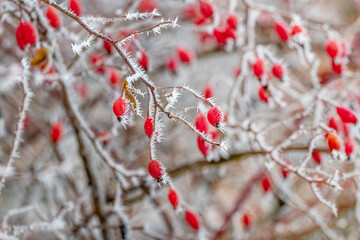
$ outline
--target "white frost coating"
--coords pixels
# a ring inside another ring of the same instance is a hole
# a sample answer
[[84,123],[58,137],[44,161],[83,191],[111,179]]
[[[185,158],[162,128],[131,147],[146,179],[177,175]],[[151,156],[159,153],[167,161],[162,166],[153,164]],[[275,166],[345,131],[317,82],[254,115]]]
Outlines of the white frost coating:
[[322,202],[322,203],[330,208],[335,216],[337,217],[338,215],[338,210],[335,204],[325,199],[320,190],[317,186],[316,183],[311,183],[311,187],[312,187],[314,193],[320,202]]
[[84,49],[89,48],[92,44],[95,39],[95,37],[94,35],[90,35],[87,39],[83,40],[81,43],[77,44],[71,44],[71,47],[74,53],[78,55],[80,55]]
[[7,175],[11,173],[13,166],[14,159],[18,157],[18,153],[21,141],[22,141],[22,137],[24,125],[24,120],[26,116],[26,113],[28,110],[33,93],[31,92],[28,81],[28,78],[30,74],[30,70],[29,72],[30,66],[28,60],[24,57],[21,62],[23,67],[23,71],[22,75],[18,80],[22,85],[23,90],[24,92],[24,96],[20,114],[16,128],[13,141],[11,152],[9,157],[7,166],[5,170],[5,173],[1,181],[0,186],[0,196],[5,185]]

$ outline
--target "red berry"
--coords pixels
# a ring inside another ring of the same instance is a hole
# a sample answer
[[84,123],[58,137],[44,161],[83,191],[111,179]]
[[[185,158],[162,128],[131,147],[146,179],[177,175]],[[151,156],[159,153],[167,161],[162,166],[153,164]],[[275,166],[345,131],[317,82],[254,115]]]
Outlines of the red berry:
[[159,181],[162,175],[163,175],[163,171],[164,171],[161,163],[157,161],[154,160],[150,160],[148,167],[149,174],[155,179]]
[[199,113],[196,118],[195,121],[195,126],[198,131],[203,133],[207,133],[208,131],[208,125],[207,120],[204,114],[200,113]]
[[92,66],[97,66],[96,71],[96,72],[100,74],[104,74],[105,72],[105,70],[104,65],[103,67],[105,61],[104,58],[97,53],[96,54],[95,52],[90,55],[90,61]]
[[73,12],[74,12],[75,15],[80,16],[82,12],[82,5],[80,1],[81,0],[69,0],[69,10]]
[[238,24],[238,19],[236,15],[232,14],[230,14],[227,19],[226,22],[227,22],[227,26],[232,29],[236,29],[236,28]]
[[153,120],[153,119],[148,116],[146,120],[145,121],[144,126],[144,130],[147,136],[150,138],[152,134],[154,129]]
[[281,79],[283,75],[283,68],[281,64],[275,63],[274,63],[272,67],[272,72],[275,77],[279,79]]
[[337,64],[335,62],[333,58],[332,60],[332,69],[334,73],[341,75],[342,71],[342,65],[341,63]]
[[167,61],[166,65],[168,70],[172,73],[176,73],[178,70],[178,61],[175,57],[171,56]]
[[321,157],[321,153],[317,151],[313,151],[312,153],[312,157],[315,163],[317,164],[321,164],[322,159]]
[[212,86],[213,85],[207,84],[209,85],[206,85],[203,91],[204,92],[204,96],[206,99],[211,98],[214,96],[214,90]]
[[121,77],[119,75],[116,70],[111,70],[110,73],[109,78],[109,82],[111,86],[115,87],[119,85],[121,81]]
[[201,226],[200,220],[198,215],[196,213],[191,211],[192,210],[186,210],[185,213],[185,217],[186,221],[190,227],[194,229],[195,230],[199,230]]
[[328,40],[326,44],[326,51],[327,53],[331,58],[335,58],[338,54],[339,50],[338,43],[337,45],[336,41],[332,40]]
[[303,31],[301,27],[298,25],[293,25],[292,28],[291,32],[291,36],[293,36],[302,32]]
[[103,47],[105,51],[109,54],[111,54],[112,50],[112,45],[108,42],[104,40],[103,41]]
[[209,122],[212,126],[218,127],[220,122],[222,121],[222,113],[218,107],[214,106],[213,107],[212,106],[208,112],[207,117],[207,118]]
[[345,151],[346,155],[350,157],[350,156],[354,151],[354,140],[351,138],[347,138],[346,142],[345,143]]
[[59,142],[60,139],[61,141],[62,133],[62,126],[61,122],[56,122],[52,124],[51,127],[50,133],[52,142],[55,143]]
[[156,7],[157,9],[157,3],[152,0],[141,0],[138,6],[139,13],[140,12],[152,12]]
[[28,44],[32,45],[36,43],[38,40],[38,34],[37,30],[32,23],[31,23],[27,21],[23,21],[21,22],[20,22],[16,30],[16,38],[18,45],[21,50],[24,50],[25,48]]
[[61,25],[61,18],[59,14],[53,7],[49,6],[48,5],[46,12],[46,16],[50,25],[51,26],[56,29],[59,29]]
[[177,193],[174,189],[171,188],[169,191],[168,196],[169,201],[173,207],[173,208],[177,208],[178,207],[180,202],[179,197]]
[[328,124],[329,127],[333,129],[337,132],[339,131],[339,123],[336,117],[334,116],[330,118]]
[[261,78],[264,73],[264,63],[262,59],[258,58],[254,63],[252,67],[253,67],[253,71],[254,75],[258,78]]
[[192,62],[194,57],[193,53],[190,50],[183,47],[178,47],[177,49],[177,53],[181,61],[182,62],[188,64]]
[[214,12],[213,7],[209,2],[204,0],[200,0],[200,10],[202,14],[205,18],[209,18],[212,17]]
[[270,189],[271,191],[271,185],[270,181],[268,177],[264,177],[262,180],[262,187],[264,192],[267,193]]
[[149,62],[149,58],[147,54],[143,51],[139,51],[138,54],[137,60],[138,60],[139,65],[145,69],[146,71],[148,68]]
[[117,118],[119,118],[125,114],[128,109],[128,104],[126,100],[124,98],[120,97],[114,102],[113,107],[113,112]]
[[235,68],[234,73],[235,78],[238,78],[240,76],[241,72],[241,66],[240,68],[239,66]]
[[214,28],[213,32],[213,36],[215,37],[218,44],[221,45],[225,45],[227,40],[227,38],[226,34],[225,29],[223,29],[219,27],[215,28]]
[[236,40],[236,37],[235,30],[229,27],[228,26],[225,30],[225,34],[226,40],[229,38],[234,39],[232,40]]
[[284,167],[280,170],[282,171],[283,178],[287,178],[288,174],[289,174],[289,170]]
[[202,153],[205,157],[210,149],[210,144],[206,142],[199,136],[198,135],[197,140],[198,147],[201,153]]
[[265,103],[268,103],[268,94],[266,89],[261,85],[260,84],[258,91],[258,93],[259,99]]
[[344,107],[337,106],[336,109],[337,113],[340,117],[344,123],[351,123],[356,124],[357,122],[357,118],[355,114],[354,114],[352,110]]
[[288,27],[283,23],[277,22],[275,24],[275,30],[279,38],[284,42],[288,41],[289,38],[288,33],[286,28]]
[[341,147],[341,143],[339,139],[336,135],[332,133],[328,133],[326,137],[327,137],[327,140],[330,151],[331,153],[334,150],[340,151]]
[[242,221],[243,225],[245,228],[249,228],[250,227],[252,222],[250,214],[246,213],[244,213],[242,217]]

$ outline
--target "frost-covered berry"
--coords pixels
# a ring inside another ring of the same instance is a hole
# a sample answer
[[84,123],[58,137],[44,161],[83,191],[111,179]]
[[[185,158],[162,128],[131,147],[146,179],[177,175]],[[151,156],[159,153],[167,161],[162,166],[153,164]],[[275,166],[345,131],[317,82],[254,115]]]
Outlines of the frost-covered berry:
[[348,157],[350,157],[350,156],[354,151],[354,141],[353,139],[349,137],[349,139],[348,137],[345,143],[345,152]]
[[210,149],[210,144],[205,141],[199,136],[198,135],[197,140],[198,148],[203,155],[206,156],[208,152]]
[[336,109],[337,113],[340,117],[344,123],[351,123],[356,124],[357,122],[357,118],[356,116],[351,109],[345,108],[346,107],[337,106]]
[[112,87],[114,87],[118,86],[121,82],[121,78],[117,72],[116,70],[111,70],[109,76],[109,82]]
[[283,75],[283,69],[282,65],[278,63],[274,63],[272,67],[272,72],[275,77],[279,79],[282,79]]
[[180,201],[178,193],[173,189],[171,187],[168,194],[169,203],[170,202],[173,207],[173,208],[177,208],[179,205]]
[[326,47],[325,47],[327,54],[332,58],[334,58],[338,55],[339,49],[337,42],[333,40],[328,40],[326,44]]
[[208,131],[208,123],[205,115],[201,113],[199,113],[196,118],[195,121],[195,126],[198,131],[203,133],[207,133]]
[[80,1],[81,0],[69,0],[69,10],[75,13],[75,15],[80,16],[82,12],[82,5]]
[[138,64],[146,70],[148,69],[149,63],[149,58],[145,51],[139,51],[138,54],[137,58]]
[[49,6],[48,5],[46,12],[46,16],[48,20],[50,26],[51,26],[55,29],[59,29],[61,25],[61,19],[60,15],[53,7]]
[[170,56],[172,57],[168,58],[166,65],[168,70],[172,73],[175,73],[173,74],[177,73],[178,69],[178,65],[179,65],[178,61],[174,56]]
[[339,123],[336,117],[334,116],[330,118],[328,124],[329,127],[333,129],[337,132],[339,131],[340,127],[339,128]]
[[216,106],[212,106],[208,112],[207,114],[207,118],[209,122],[212,126],[219,127],[219,124],[222,120],[222,114],[221,110],[217,107]]
[[203,92],[204,96],[206,99],[211,98],[214,96],[214,90],[212,86],[213,85],[207,84],[204,89]]
[[227,18],[226,22],[228,27],[232,29],[236,29],[238,25],[238,19],[236,15],[232,14],[230,14]]
[[148,167],[149,174],[155,179],[159,182],[163,174],[163,168],[160,162],[154,160],[150,160]]
[[320,165],[321,163],[322,158],[321,157],[321,153],[317,151],[313,151],[312,154],[312,158],[315,163]]
[[120,120],[123,115],[127,112],[128,108],[128,104],[126,100],[124,98],[120,97],[114,102],[113,107],[113,112],[118,119]]
[[214,12],[214,11],[213,7],[211,3],[205,0],[200,0],[200,11],[205,18],[209,18],[213,16]]
[[258,91],[258,95],[259,99],[265,103],[268,103],[268,94],[266,89],[261,85],[260,84]]
[[56,143],[60,141],[62,137],[62,126],[61,122],[56,122],[51,125],[50,134],[51,139],[53,143]]
[[157,9],[157,5],[155,1],[151,0],[141,0],[138,5],[138,8],[139,12],[152,12],[156,7]]
[[145,121],[144,126],[144,130],[147,136],[150,138],[152,134],[154,129],[153,120],[152,118],[148,116],[146,120]]
[[254,75],[258,78],[261,78],[264,73],[264,67],[265,69],[264,63],[262,59],[259,58],[254,62],[253,67],[252,65]]
[[287,26],[284,23],[280,22],[276,22],[274,28],[276,33],[280,40],[284,41],[282,42],[287,42],[289,38],[287,30]]
[[332,133],[328,133],[326,136],[328,145],[329,147],[330,152],[332,152],[334,150],[340,151],[341,147],[341,143],[339,139],[336,135]]
[[17,27],[15,35],[16,37],[17,43],[20,49],[23,50],[24,50],[27,45],[34,45],[38,40],[38,32],[34,25],[31,23],[27,21],[21,21]]
[[271,184],[269,179],[267,176],[263,178],[261,182],[264,193],[267,193],[270,189],[271,191]]
[[201,225],[199,217],[196,213],[190,210],[186,210],[185,213],[185,217],[186,221],[191,228],[193,228],[193,229],[198,231],[200,229]]
[[242,216],[241,220],[243,225],[245,228],[249,228],[250,227],[252,223],[252,219],[249,213],[244,213]]
[[193,61],[194,57],[194,56],[191,50],[188,49],[183,47],[178,47],[176,50],[179,57],[181,61],[182,62],[188,64],[189,64]]
[[291,35],[292,36],[293,36],[302,32],[303,31],[302,27],[296,24],[292,26]]

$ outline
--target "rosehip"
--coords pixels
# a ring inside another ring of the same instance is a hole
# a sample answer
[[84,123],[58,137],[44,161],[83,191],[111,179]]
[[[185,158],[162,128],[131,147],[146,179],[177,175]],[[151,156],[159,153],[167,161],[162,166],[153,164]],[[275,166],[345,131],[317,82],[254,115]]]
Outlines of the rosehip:
[[326,44],[326,51],[327,53],[331,58],[335,58],[338,54],[339,50],[338,43],[337,45],[336,41],[332,40],[328,40]]
[[144,126],[144,130],[147,136],[150,138],[152,134],[154,129],[153,120],[153,119],[148,116],[146,120],[145,121]]
[[249,228],[251,225],[252,221],[250,215],[248,213],[244,213],[242,217],[242,221],[243,225],[245,228]]
[[168,196],[169,201],[173,207],[173,208],[177,208],[178,207],[180,202],[179,197],[177,193],[174,189],[171,188],[169,191]]
[[213,85],[208,84],[204,89],[204,96],[206,99],[211,98],[214,96],[214,90],[212,86]]
[[328,133],[326,137],[327,139],[328,145],[331,153],[334,149],[335,150],[339,151],[341,148],[341,143],[339,139],[336,135],[332,133]]
[[333,129],[337,132],[339,131],[339,123],[336,117],[334,116],[330,118],[328,124],[329,127]]
[[209,143],[205,142],[199,135],[197,138],[197,141],[198,147],[201,153],[205,156],[206,156],[210,148],[210,147]]
[[354,140],[351,138],[347,138],[346,142],[345,143],[345,152],[348,157],[350,157],[351,153],[352,154],[354,150]]
[[56,29],[59,29],[61,25],[61,18],[59,14],[53,7],[49,6],[48,5],[46,12],[46,16],[48,20],[50,26],[51,26]]
[[283,177],[283,178],[287,178],[288,174],[289,174],[289,170],[284,167],[281,169],[281,170]]
[[110,85],[113,87],[115,87],[119,85],[121,81],[121,78],[116,71],[117,70],[111,70],[110,72],[109,79]]
[[31,23],[27,21],[21,21],[18,26],[16,30],[16,38],[18,45],[21,50],[24,50],[25,48],[28,44],[32,45],[36,43],[38,40],[38,34],[37,30],[32,23]]
[[271,185],[270,181],[268,177],[264,177],[262,180],[261,184],[262,183],[263,192],[264,191],[266,194],[270,189],[271,191]]
[[95,52],[90,55],[90,61],[92,66],[97,66],[96,71],[96,72],[100,74],[104,74],[105,72],[105,70],[104,65],[103,67],[105,61],[104,58],[97,53],[96,54]]
[[340,117],[344,123],[351,123],[356,124],[357,122],[357,118],[355,114],[354,114],[352,110],[344,107],[337,106],[336,109],[337,113]]
[[170,57],[167,61],[166,65],[168,70],[172,73],[176,73],[178,70],[178,61],[175,57],[171,56],[173,57]]
[[321,153],[317,151],[313,151],[312,154],[312,158],[316,164],[321,164],[322,159],[321,157]]
[[266,89],[261,85],[260,84],[258,91],[258,93],[259,99],[265,103],[268,103],[268,94]]
[[112,50],[112,45],[108,42],[104,40],[103,41],[103,47],[105,51],[109,54],[111,54]]
[[74,12],[75,15],[80,16],[82,12],[82,5],[80,1],[81,0],[69,0],[69,10],[73,12]]
[[194,229],[195,230],[199,230],[201,226],[200,220],[198,215],[196,213],[191,211],[192,210],[186,210],[185,213],[185,217],[186,221],[190,227]]
[[227,22],[227,26],[231,28],[232,29],[236,29],[236,28],[238,24],[238,19],[236,15],[232,14],[230,14],[227,19],[226,22]]
[[152,0],[141,0],[138,6],[139,13],[140,12],[152,12],[156,7],[157,9],[157,4]]
[[50,133],[52,142],[55,143],[59,142],[61,140],[62,136],[62,126],[61,122],[56,122],[52,124],[51,127]]
[[334,73],[341,75],[342,71],[342,65],[341,63],[337,64],[335,62],[333,58],[332,60],[332,69]]
[[276,22],[274,27],[276,32],[278,36],[283,42],[287,42],[289,37],[288,34],[287,29],[286,29],[287,27],[284,23]]
[[146,70],[148,69],[149,59],[148,55],[143,51],[139,51],[138,54],[137,60],[138,60],[139,65],[145,69]]
[[200,113],[199,113],[196,118],[195,121],[195,126],[198,131],[203,133],[207,133],[208,129],[208,125],[207,120],[204,114]]
[[177,49],[177,53],[181,61],[182,62],[188,64],[190,64],[193,60],[194,56],[192,52],[190,50],[183,47],[178,47]]
[[272,67],[272,72],[275,77],[279,79],[281,79],[283,76],[283,68],[281,64],[275,63],[274,63]]
[[219,127],[219,124],[222,120],[222,113],[218,107],[214,106],[212,107],[211,107],[207,114],[207,118],[209,122],[212,126]]
[[293,36],[302,32],[303,31],[301,27],[298,25],[293,25],[292,27],[291,36]]
[[200,0],[200,10],[202,14],[205,18],[209,18],[212,17],[214,12],[212,4],[207,1],[203,0]]
[[252,65],[254,75],[258,78],[261,78],[264,73],[264,63],[262,59],[259,58],[254,62],[253,67]]
[[118,119],[120,120],[121,117],[125,114],[128,109],[128,104],[126,100],[124,98],[120,97],[114,102],[113,107],[113,112]]
[[160,181],[162,174],[163,176],[163,171],[164,171],[162,166],[160,162],[154,160],[150,160],[148,167],[149,174],[155,179],[158,181]]

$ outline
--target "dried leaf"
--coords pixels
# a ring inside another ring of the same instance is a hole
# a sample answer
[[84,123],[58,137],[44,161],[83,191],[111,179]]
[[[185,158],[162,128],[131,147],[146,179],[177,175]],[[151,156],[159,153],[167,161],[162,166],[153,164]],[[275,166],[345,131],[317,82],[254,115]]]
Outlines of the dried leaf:
[[47,58],[48,53],[47,48],[43,47],[41,48],[36,50],[35,55],[32,59],[30,63],[31,65],[32,66],[38,66],[42,65],[42,64]]

